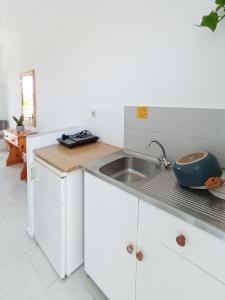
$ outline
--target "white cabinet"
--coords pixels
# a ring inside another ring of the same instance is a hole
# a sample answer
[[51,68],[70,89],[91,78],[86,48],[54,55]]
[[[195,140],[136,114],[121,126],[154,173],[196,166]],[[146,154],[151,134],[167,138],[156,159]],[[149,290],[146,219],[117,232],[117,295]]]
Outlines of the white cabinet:
[[[153,226],[152,215],[152,206],[143,201],[140,201],[139,208],[138,241],[138,251],[143,251],[143,260],[137,262],[136,300],[149,300],[150,298],[156,300],[162,300],[164,299],[173,300],[177,299],[182,300],[198,299],[199,300],[221,300],[225,298],[225,286],[208,274],[193,264],[187,259],[177,254],[174,250],[169,248],[163,244],[164,239],[168,239],[166,235],[161,235],[161,229],[158,230],[158,221],[155,222],[155,226]],[[165,217],[164,230],[168,230],[167,222]],[[156,212],[160,214],[160,211],[156,208]],[[174,235],[174,241],[176,241],[176,235]],[[210,258],[216,260],[215,258]]]
[[[205,300],[220,300],[225,299],[225,242],[149,204],[126,193],[118,188],[103,181],[86,172],[85,177],[85,269],[110,300],[165,300],[188,300],[192,299]],[[134,251],[130,254],[125,250],[133,250],[130,248],[126,249],[128,245],[132,245]],[[184,240],[176,240],[179,236],[184,236]]]
[[[225,283],[225,241],[214,236],[164,211],[143,201],[140,201],[139,208],[139,247],[144,247],[140,243],[146,244],[150,238],[159,242],[174,251],[185,259],[191,262],[192,264],[197,266],[221,282]],[[184,243],[183,247],[178,244],[183,241]]]
[[[138,199],[107,183],[85,172],[85,264],[85,270],[94,280],[110,300],[131,300],[135,299],[135,283],[136,265],[135,252],[137,237]],[[128,254],[127,250],[132,253]]]
[[36,161],[32,169],[32,173],[34,204],[34,232],[36,240],[58,274],[60,278],[64,278],[65,276],[70,274],[78,267],[82,264],[83,260],[83,194],[82,190],[83,186],[82,173],[82,169],[69,174],[61,172],[36,157]]

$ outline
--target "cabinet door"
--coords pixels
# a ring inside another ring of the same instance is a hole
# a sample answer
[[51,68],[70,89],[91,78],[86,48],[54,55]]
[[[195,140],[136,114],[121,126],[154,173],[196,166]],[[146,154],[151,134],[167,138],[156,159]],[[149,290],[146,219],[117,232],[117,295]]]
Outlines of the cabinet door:
[[[135,287],[136,265],[135,253],[137,234],[138,199],[123,191],[87,173],[85,175],[85,271],[89,274],[110,300],[131,300],[135,299]],[[128,245],[133,245],[133,253],[128,255],[127,248]]]
[[61,178],[52,172],[52,171],[38,163],[35,165],[35,178],[33,183],[34,191],[34,222],[35,238],[38,243],[57,272],[62,279],[65,275],[65,226],[65,203],[64,199],[65,193],[65,178]]
[[147,300],[151,299],[158,300],[177,300],[175,299],[184,300],[196,299],[201,300],[220,300],[225,299],[225,286],[221,283],[191,263],[186,259],[180,256],[174,251],[164,245],[154,238],[152,238],[152,231],[157,231],[157,228],[150,226],[149,215],[150,204],[140,201],[139,208],[138,241],[138,250],[142,250],[144,257],[142,261],[138,261],[137,266],[136,299],[139,300]]

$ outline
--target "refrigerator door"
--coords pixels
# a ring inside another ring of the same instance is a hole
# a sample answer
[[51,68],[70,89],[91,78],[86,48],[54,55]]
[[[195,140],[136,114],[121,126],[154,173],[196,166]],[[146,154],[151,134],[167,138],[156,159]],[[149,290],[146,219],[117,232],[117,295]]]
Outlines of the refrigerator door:
[[62,178],[46,167],[38,163],[35,163],[35,178],[33,179],[34,197],[34,226],[35,238],[50,262],[58,274],[60,278],[64,278],[66,273],[66,210],[65,206],[66,198],[66,177]]

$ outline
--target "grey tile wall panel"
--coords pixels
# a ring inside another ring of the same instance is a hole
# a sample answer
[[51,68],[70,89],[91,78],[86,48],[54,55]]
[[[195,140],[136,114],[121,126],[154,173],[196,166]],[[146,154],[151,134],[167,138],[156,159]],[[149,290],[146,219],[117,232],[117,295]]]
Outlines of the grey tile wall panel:
[[192,152],[203,150],[209,151],[215,154],[219,160],[220,164],[225,167],[225,109],[210,109],[188,108],[175,108],[153,107],[149,107],[149,120],[137,120],[136,113],[136,107],[125,107],[124,116],[125,123],[124,134],[124,148],[141,153],[155,156],[159,155],[160,151],[156,144],[150,148],[147,146],[147,142],[154,139],[158,139],[164,146],[166,150],[168,158],[174,161],[179,157]]

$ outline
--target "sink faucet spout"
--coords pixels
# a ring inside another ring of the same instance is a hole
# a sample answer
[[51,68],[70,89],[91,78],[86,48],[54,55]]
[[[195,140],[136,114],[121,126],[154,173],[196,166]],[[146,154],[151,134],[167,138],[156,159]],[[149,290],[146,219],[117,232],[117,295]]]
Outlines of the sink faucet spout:
[[156,143],[160,148],[162,152],[162,156],[157,157],[159,164],[160,167],[164,167],[165,168],[171,165],[171,161],[170,163],[167,159],[166,152],[163,146],[160,142],[156,140],[153,140],[148,143],[149,148],[153,143]]

